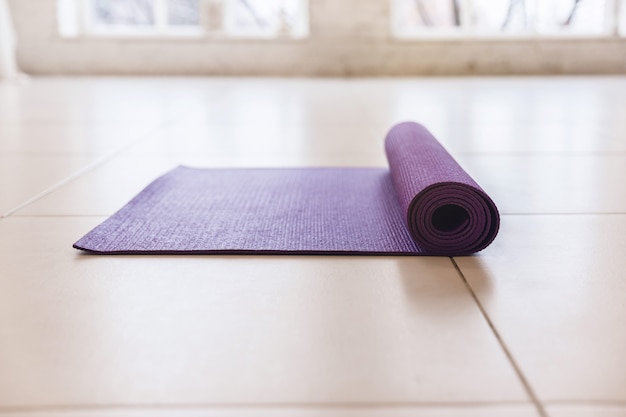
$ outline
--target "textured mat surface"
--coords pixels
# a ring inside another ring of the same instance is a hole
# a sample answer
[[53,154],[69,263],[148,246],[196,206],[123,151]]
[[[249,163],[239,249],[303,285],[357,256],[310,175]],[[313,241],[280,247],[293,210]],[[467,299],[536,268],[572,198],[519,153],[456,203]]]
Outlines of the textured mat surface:
[[76,248],[96,253],[300,253],[452,255],[467,255],[483,249],[494,239],[499,227],[499,215],[493,202],[422,125],[414,123],[404,123],[393,127],[384,142],[390,168],[201,169],[180,167],[157,179],[119,211],[74,244]]

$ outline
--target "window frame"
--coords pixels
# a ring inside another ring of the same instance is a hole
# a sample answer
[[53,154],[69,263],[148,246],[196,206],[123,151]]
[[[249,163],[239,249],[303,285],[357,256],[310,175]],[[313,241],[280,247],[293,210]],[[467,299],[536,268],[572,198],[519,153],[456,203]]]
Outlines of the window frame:
[[[62,38],[77,38],[132,39],[204,39],[241,41],[245,40],[260,41],[301,41],[307,39],[310,35],[310,0],[298,0],[303,13],[300,17],[305,20],[305,29],[289,36],[284,36],[280,34],[247,32],[239,33],[229,33],[230,26],[228,22],[230,9],[227,4],[230,0],[199,0],[199,21],[197,25],[172,25],[168,23],[167,4],[168,0],[155,0],[154,19],[154,25],[114,25],[100,24],[94,21],[92,6],[92,0],[57,0],[58,26],[58,32]],[[207,19],[207,7],[218,7],[220,11],[220,21],[216,29]]]
[[456,27],[417,29],[402,32],[399,22],[402,15],[402,11],[398,4],[400,0],[390,0],[390,32],[393,39],[400,42],[431,41],[450,41],[483,42],[487,41],[502,42],[519,42],[539,40],[562,40],[609,39],[622,38],[626,36],[626,17],[620,17],[626,14],[626,0],[607,0],[605,15],[605,29],[603,33],[582,33],[562,31],[546,32],[537,31],[536,25],[531,25],[524,33],[512,33],[484,30],[473,30],[469,22],[467,13],[460,13],[460,26]]
[[100,24],[94,21],[92,5],[92,0],[75,0],[79,9],[79,16],[82,26],[82,33],[88,36],[103,37],[157,37],[168,36],[200,37],[204,35],[204,29],[201,22],[196,25],[184,26],[186,25],[172,25],[168,23],[168,11],[167,0],[152,0],[154,3],[154,24],[145,26],[139,25],[130,25],[120,24],[112,25]]

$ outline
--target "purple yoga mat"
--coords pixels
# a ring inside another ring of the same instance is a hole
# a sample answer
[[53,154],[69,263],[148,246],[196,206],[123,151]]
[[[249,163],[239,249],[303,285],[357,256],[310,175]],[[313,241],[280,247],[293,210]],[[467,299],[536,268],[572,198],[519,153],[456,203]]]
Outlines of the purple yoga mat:
[[210,254],[214,253],[303,254],[390,254],[455,256],[472,254],[486,247],[496,236],[499,225],[499,215],[494,203],[422,125],[408,122],[394,126],[386,137],[385,147],[390,168],[291,168],[269,169],[203,169],[179,167],[155,180],[125,206],[74,244],[75,248],[99,254]]

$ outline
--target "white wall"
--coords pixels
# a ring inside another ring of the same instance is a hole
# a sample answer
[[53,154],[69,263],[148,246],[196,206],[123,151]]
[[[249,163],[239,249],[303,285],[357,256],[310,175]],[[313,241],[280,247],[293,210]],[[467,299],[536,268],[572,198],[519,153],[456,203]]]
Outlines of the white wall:
[[239,75],[351,75],[368,76],[372,75],[522,74],[626,73],[626,39],[577,40],[573,39],[508,41],[503,40],[489,41],[446,40],[402,41],[391,39],[389,27],[389,0],[310,0],[311,36],[305,40],[255,41],[195,39],[191,40],[169,39],[62,39],[57,35],[55,0],[10,0],[19,37],[18,57],[21,68],[30,74],[216,74]]

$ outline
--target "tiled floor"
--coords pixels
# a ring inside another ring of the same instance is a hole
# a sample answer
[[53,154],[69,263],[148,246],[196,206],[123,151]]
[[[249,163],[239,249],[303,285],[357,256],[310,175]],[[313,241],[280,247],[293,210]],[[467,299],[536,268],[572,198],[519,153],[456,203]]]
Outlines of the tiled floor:
[[[535,416],[617,417],[626,415],[626,77],[480,78],[342,80],[203,78],[35,78],[18,86],[0,83],[0,416],[226,417]],[[452,258],[266,256],[108,257],[86,256],[72,249],[72,243],[121,206],[156,176],[181,163],[197,166],[386,166],[382,145],[385,132],[395,121],[414,120],[424,123],[495,199],[503,214],[501,233],[493,245],[474,257]]]

